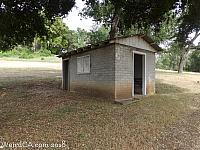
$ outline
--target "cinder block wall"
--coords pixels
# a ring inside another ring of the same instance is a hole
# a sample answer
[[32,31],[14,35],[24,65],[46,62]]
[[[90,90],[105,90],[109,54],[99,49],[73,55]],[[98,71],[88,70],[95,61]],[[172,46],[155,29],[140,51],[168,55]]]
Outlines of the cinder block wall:
[[[105,47],[90,51],[82,53],[77,55],[71,56],[69,63],[70,69],[70,91],[75,91],[83,93],[87,95],[102,97],[111,98],[113,99],[115,96],[115,81],[114,83],[115,78],[115,74],[114,68],[115,70],[114,62],[115,58],[114,49],[115,48],[114,44],[107,47]],[[90,55],[90,60],[91,64],[90,73],[86,74],[77,74],[77,57],[83,56],[86,55]]]
[[146,87],[147,95],[149,95],[155,93],[155,53],[148,51],[140,49],[138,49],[130,47],[117,44],[116,43],[115,52],[115,99],[127,99],[132,97],[132,84],[134,76],[133,75],[133,51],[137,51],[141,52],[146,53]]
[[115,99],[124,99],[131,98],[132,96],[132,91],[133,73],[133,69],[132,56],[132,52],[130,48],[126,46],[121,46],[123,45],[116,44],[115,47]]
[[[132,57],[133,51],[137,51],[141,52],[146,53],[146,81],[147,86],[146,87],[147,95],[155,93],[155,53],[148,51],[134,48],[117,44],[112,44],[112,45],[94,50],[75,55],[71,57],[69,61],[70,79],[70,91],[75,91],[83,93],[87,95],[117,99],[126,99],[132,97],[132,93],[133,71],[133,59]],[[77,57],[83,56],[86,55],[90,55],[90,59],[91,65],[90,73],[86,74],[77,74]]]

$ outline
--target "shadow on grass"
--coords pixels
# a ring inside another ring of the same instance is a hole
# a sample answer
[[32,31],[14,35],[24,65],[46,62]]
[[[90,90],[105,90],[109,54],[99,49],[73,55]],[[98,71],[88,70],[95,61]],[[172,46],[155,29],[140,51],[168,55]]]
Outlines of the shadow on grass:
[[183,93],[187,90],[186,89],[178,87],[174,85],[163,83],[159,80],[156,80],[155,86],[156,92],[155,90],[156,94],[166,94],[179,93]]

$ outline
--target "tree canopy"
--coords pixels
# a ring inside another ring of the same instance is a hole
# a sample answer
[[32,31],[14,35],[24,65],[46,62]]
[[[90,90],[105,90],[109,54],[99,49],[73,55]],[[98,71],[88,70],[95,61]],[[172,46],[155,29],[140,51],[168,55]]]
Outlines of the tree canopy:
[[117,1],[113,0],[102,0],[104,1],[96,0],[86,0],[86,5],[88,6],[83,9],[83,11],[82,16],[86,16],[93,17],[96,21],[104,23],[112,27],[111,28],[110,37],[112,38],[116,35],[117,31],[122,32],[126,29],[128,29],[132,27],[132,25],[137,25],[138,28],[145,27],[153,27],[157,31],[160,27],[161,23],[165,20],[165,14],[169,12],[169,11],[179,7],[180,4],[178,3],[174,0],[159,0],[161,1],[153,0],[147,0],[143,1],[135,0],[125,0],[127,1],[121,0]]
[[178,28],[177,41],[184,46],[185,46],[192,42],[191,41],[190,35],[191,33],[195,33],[196,35],[193,37],[196,39],[195,37],[198,37],[200,34],[200,10],[199,12],[200,5],[200,1],[196,0],[189,0],[191,1],[186,0],[182,0],[183,5],[182,12],[179,18],[180,24],[180,26]]
[[[130,29],[137,31],[141,31],[141,29],[150,33],[151,36],[153,32],[155,37],[159,34],[159,36],[168,38],[161,40],[169,40],[169,36],[166,33],[166,28],[163,28],[163,25],[171,28],[169,30],[171,34],[170,41],[173,36],[173,42],[178,44],[178,48],[181,53],[179,64],[179,73],[182,73],[188,53],[193,46],[193,42],[200,36],[200,10],[199,12],[200,5],[200,1],[198,0],[142,0],[144,1],[136,0],[85,0],[87,6],[83,9],[82,16],[87,17],[92,17],[98,22],[103,23],[110,26],[110,38],[114,38],[119,34],[123,35],[129,33]],[[169,25],[170,22],[173,25]]]
[[47,31],[45,27],[45,22],[46,20],[50,20],[52,21],[56,16],[60,16],[61,17],[66,16],[71,9],[74,5],[75,4],[75,0],[39,0],[35,1],[31,0],[1,0],[0,3],[0,42],[1,46],[0,48],[3,49],[8,47],[13,44],[18,44],[27,43],[32,41],[36,34],[40,35],[44,35],[48,32]]
[[146,0],[142,1],[138,0],[117,0],[119,1],[113,0],[86,0],[86,6],[81,14],[83,16],[88,17],[92,17],[98,22],[104,23],[111,27],[110,37],[113,38],[118,33],[123,33],[125,30],[130,29],[133,25],[138,28],[150,28],[158,32],[163,22],[169,19],[167,14],[173,12],[173,16],[179,21],[180,25],[177,30],[179,31],[176,37],[179,42],[185,42],[187,39],[189,34],[199,29],[200,23],[200,11],[198,11],[200,5],[200,1],[196,0],[158,0],[160,1],[154,0]]

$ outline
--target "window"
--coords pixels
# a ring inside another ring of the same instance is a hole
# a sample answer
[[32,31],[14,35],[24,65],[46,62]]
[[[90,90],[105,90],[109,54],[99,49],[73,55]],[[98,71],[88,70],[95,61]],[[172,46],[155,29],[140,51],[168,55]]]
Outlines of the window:
[[88,54],[87,56],[77,57],[77,73],[79,74],[86,73],[90,73],[90,57]]

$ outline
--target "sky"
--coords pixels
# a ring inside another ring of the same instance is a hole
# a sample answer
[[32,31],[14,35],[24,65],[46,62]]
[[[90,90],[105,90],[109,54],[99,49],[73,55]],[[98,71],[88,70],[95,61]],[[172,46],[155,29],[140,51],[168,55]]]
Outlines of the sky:
[[[74,7],[67,17],[63,19],[64,23],[68,26],[70,30],[76,30],[78,27],[87,30],[85,31],[89,31],[93,28],[92,27],[95,23],[96,22],[92,21],[92,18],[85,19],[78,15],[80,11],[84,8],[84,2],[81,0],[76,0],[76,7]],[[199,38],[195,40],[194,44],[197,45],[200,41],[200,36]],[[192,36],[195,34],[191,34]]]
[[84,2],[81,0],[76,0],[76,7],[74,7],[67,17],[68,18],[64,18],[63,20],[69,28],[69,29],[74,30],[75,30],[79,27],[88,31],[90,31],[91,28],[92,30],[92,26],[94,23],[94,21],[92,21],[92,18],[86,19],[82,18],[81,20],[81,16],[78,16],[79,12],[84,8]]

